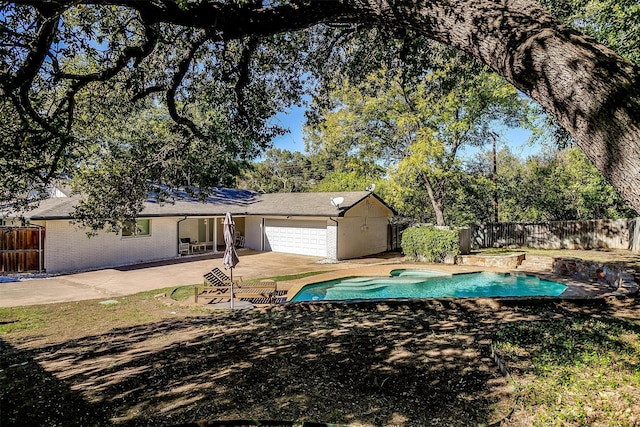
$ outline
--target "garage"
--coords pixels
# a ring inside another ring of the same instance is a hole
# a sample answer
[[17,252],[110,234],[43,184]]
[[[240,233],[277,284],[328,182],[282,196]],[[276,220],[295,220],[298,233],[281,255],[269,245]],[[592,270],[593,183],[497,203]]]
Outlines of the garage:
[[326,243],[327,239],[326,226],[326,221],[302,220],[291,220],[265,219],[265,250],[270,251],[315,256],[326,257],[327,252]]

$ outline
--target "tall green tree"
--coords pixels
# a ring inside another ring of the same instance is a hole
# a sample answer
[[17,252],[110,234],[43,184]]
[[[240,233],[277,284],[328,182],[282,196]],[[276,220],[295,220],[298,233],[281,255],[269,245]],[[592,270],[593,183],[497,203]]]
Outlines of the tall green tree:
[[615,190],[595,168],[582,152],[575,147],[552,153],[548,158],[543,160],[534,171],[534,182],[540,183],[539,210],[546,209],[551,220],[577,220],[611,218],[624,218],[634,216],[635,212],[630,209]]
[[340,155],[336,156],[328,156],[326,152],[319,152],[311,155],[317,165],[317,169],[324,169],[323,176],[311,187],[310,191],[319,192],[362,191],[373,187],[377,193],[384,196],[386,187],[385,170],[380,164],[357,157]]
[[379,191],[384,185],[382,178],[385,169],[374,163],[369,163],[354,157],[337,157],[331,158],[321,153],[304,154],[276,148],[268,150],[260,160],[252,163],[246,168],[238,179],[239,187],[265,193],[290,192],[306,192],[363,191],[372,184],[376,185]]
[[240,176],[240,187],[264,193],[293,192],[301,192],[308,191],[324,174],[324,169],[314,167],[312,160],[307,156],[299,152],[293,152],[286,150],[274,148],[266,151],[262,160],[254,163]]
[[[94,0],[37,2],[21,0],[1,3],[0,91],[2,122],[0,175],[3,180],[0,195],[6,202],[27,188],[40,188],[63,172],[72,172],[94,142],[86,140],[76,119],[86,114],[90,105],[101,105],[104,93],[119,89],[119,106],[146,98],[164,107],[181,132],[215,145],[228,139],[198,125],[192,104],[200,99],[212,99],[233,125],[232,141],[238,148],[264,134],[274,111],[295,98],[300,77],[317,75],[318,68],[299,70],[299,64],[330,64],[353,58],[354,45],[361,54],[358,61],[349,61],[352,75],[367,75],[361,67],[379,61],[393,41],[426,37],[438,40],[474,56],[537,102],[560,122],[587,156],[633,206],[640,210],[640,68],[607,47],[560,23],[533,0],[457,0],[446,2],[356,0],[261,2],[160,0],[148,1],[113,0],[105,3]],[[368,38],[374,28],[384,36],[374,39]],[[219,93],[217,83],[225,83]]]
[[[516,125],[524,116],[524,104],[514,88],[498,76],[468,58],[438,45],[428,44],[424,46],[432,52],[427,68],[408,70],[400,67],[372,72],[362,82],[354,84],[345,79],[327,95],[333,102],[320,113],[322,119],[318,124],[307,129],[309,150],[317,152],[324,151],[340,156],[355,156],[387,166],[390,181],[394,183],[393,202],[404,212],[421,213],[420,219],[424,219],[424,213],[430,211],[438,225],[445,225],[445,212],[448,184],[460,170],[458,154],[463,146],[481,146],[487,141],[492,125]],[[425,211],[422,201],[427,201],[431,210]]]
[[[499,221],[505,222],[522,221],[581,220],[612,218],[628,218],[637,215],[624,201],[577,147],[572,147],[561,150],[550,149],[540,154],[521,159],[505,147],[498,152],[498,173]],[[491,153],[483,152],[466,165],[466,183],[461,186],[461,201],[457,203],[458,209],[472,222],[492,222],[491,205],[493,186],[491,179]],[[473,200],[474,202],[465,206],[462,200]]]
[[[136,11],[125,7],[98,5],[77,5],[64,11],[54,19],[59,42],[53,41],[39,74],[34,78],[38,83],[33,91],[0,97],[2,121],[0,132],[3,154],[0,164],[1,199],[17,208],[32,201],[35,188],[43,197],[50,180],[63,176],[73,180],[73,187],[85,196],[74,215],[91,229],[99,229],[107,226],[115,230],[138,214],[145,199],[151,194],[158,202],[171,202],[178,190],[186,189],[191,195],[204,198],[213,186],[234,184],[241,168],[285,130],[272,123],[273,115],[298,98],[302,87],[299,79],[287,79],[286,74],[299,74],[300,52],[288,48],[292,39],[275,35],[266,39],[212,40],[209,31],[158,23],[147,28]],[[2,31],[12,39],[30,42],[39,37],[34,28],[19,28],[21,22],[39,18],[34,8],[15,5],[4,5],[0,17],[3,21]],[[0,51],[9,80],[24,53],[19,44]]]

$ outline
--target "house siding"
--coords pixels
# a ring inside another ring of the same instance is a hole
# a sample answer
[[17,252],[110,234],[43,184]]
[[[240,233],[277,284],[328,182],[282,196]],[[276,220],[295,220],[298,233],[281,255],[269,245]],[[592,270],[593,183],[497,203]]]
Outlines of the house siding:
[[380,253],[387,250],[387,239],[388,219],[392,214],[391,210],[374,198],[367,198],[347,212],[344,217],[339,220],[338,233],[338,243],[337,258],[338,260],[360,257]]
[[102,232],[90,238],[86,236],[85,231],[74,226],[67,220],[52,220],[44,221],[39,224],[46,227],[47,237],[45,244],[45,268],[48,273],[56,273],[78,271],[119,266],[171,258],[177,256],[177,218],[169,217],[165,218],[151,218],[151,236],[132,237],[128,238],[112,233]]
[[[235,214],[236,230],[245,237],[244,246],[256,250],[270,250],[265,224],[271,222],[271,237],[283,252],[313,255],[337,259],[355,258],[385,251],[387,247],[387,223],[393,212],[376,198],[364,192],[346,194],[351,198],[351,205],[346,211],[332,206],[326,201],[320,204],[318,197],[328,198],[329,194],[320,193],[313,198],[293,199],[297,204],[282,203],[268,202],[263,212]],[[32,223],[46,227],[45,258],[45,270],[50,273],[61,273],[113,267],[174,258],[178,255],[178,236],[209,243],[217,243],[219,247],[224,245],[222,217],[216,205],[212,205],[210,215],[200,204],[186,206],[194,211],[190,214],[186,211],[168,212],[166,217],[159,209],[141,217],[151,221],[150,236],[124,237],[112,233],[102,232],[88,239],[84,230],[78,229],[67,219],[37,220],[38,216],[33,216]],[[49,206],[41,218],[67,218],[63,213],[70,201],[51,199]],[[292,215],[280,215],[281,211],[289,211]],[[265,213],[277,208],[278,214]],[[253,210],[264,209],[258,205]]]
[[261,226],[262,222],[262,217],[246,217],[244,226],[245,236],[245,247],[250,249],[257,250],[262,250],[261,243],[262,242],[261,238],[262,230]]
[[328,219],[327,224],[327,258],[337,260],[338,258],[338,254],[337,250],[338,246],[338,225],[334,222]]
[[338,229],[338,259],[340,260],[353,258],[380,253],[387,250],[387,226],[388,222],[387,218],[367,218],[366,226],[363,218],[345,218],[340,221]]

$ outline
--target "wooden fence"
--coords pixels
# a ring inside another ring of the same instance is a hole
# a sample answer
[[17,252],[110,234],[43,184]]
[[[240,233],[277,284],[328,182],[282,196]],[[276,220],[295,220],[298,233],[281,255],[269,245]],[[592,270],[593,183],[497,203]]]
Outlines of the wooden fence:
[[562,221],[527,223],[490,223],[474,225],[471,228],[472,240],[472,248],[509,247],[524,247],[546,249],[629,249],[635,251],[640,251],[640,242],[638,238],[640,219],[620,219],[618,220]]
[[40,272],[44,271],[44,246],[45,230],[41,227],[16,227],[0,226],[0,273],[5,273]]
[[401,249],[402,233],[406,227],[405,225],[393,224],[388,224],[387,243],[387,251],[393,251]]

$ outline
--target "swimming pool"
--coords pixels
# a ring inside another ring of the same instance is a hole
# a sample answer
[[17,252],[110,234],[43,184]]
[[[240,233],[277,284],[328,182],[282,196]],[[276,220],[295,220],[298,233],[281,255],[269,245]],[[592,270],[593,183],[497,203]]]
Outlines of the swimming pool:
[[348,277],[304,286],[290,301],[294,302],[311,301],[416,298],[463,298],[496,297],[551,296],[559,296],[566,288],[564,284],[541,279],[535,276],[517,275],[506,273],[484,272],[453,274],[424,270],[394,270],[389,277]]

